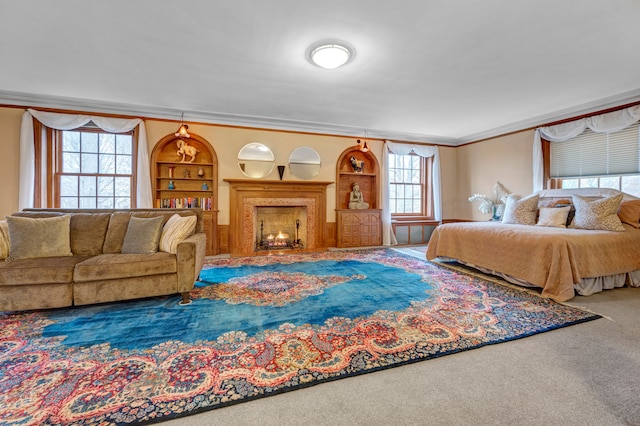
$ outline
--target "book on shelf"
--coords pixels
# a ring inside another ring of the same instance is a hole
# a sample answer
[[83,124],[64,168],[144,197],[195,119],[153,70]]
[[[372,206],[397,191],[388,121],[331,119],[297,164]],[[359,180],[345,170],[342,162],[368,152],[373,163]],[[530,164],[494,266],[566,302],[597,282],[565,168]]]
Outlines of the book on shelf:
[[156,208],[176,208],[180,209],[185,208],[201,208],[204,210],[212,210],[212,197],[184,197],[180,198],[156,198]]

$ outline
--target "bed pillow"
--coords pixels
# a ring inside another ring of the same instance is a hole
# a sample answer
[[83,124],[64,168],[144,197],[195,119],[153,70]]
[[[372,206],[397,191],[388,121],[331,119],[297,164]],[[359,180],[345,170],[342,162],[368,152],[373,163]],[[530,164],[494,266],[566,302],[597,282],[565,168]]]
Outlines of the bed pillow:
[[507,198],[507,199],[504,211],[502,223],[511,224],[534,225],[536,224],[537,209],[539,198],[539,194],[534,194],[521,199],[511,193]]
[[563,207],[540,207],[538,221],[536,225],[539,226],[553,227],[566,228],[567,219],[571,206],[567,206]]
[[620,208],[618,215],[622,223],[626,223],[636,228],[640,228],[640,200],[629,200],[621,203]]
[[44,257],[71,256],[72,254],[70,246],[70,215],[64,215],[62,216],[43,218],[32,218],[12,216],[7,216],[6,219],[8,229],[10,246],[8,260],[13,260]]
[[593,200],[583,197],[577,195],[573,195],[573,203],[576,209],[574,218],[570,227],[579,229],[617,231],[626,231],[621,221],[617,214],[623,198],[623,193],[615,196]]
[[141,254],[154,253],[158,251],[158,245],[161,234],[164,217],[160,216],[149,218],[143,218],[132,216],[129,221],[121,252],[124,253],[136,253]]
[[196,216],[181,216],[178,214],[174,214],[164,225],[161,236],[159,246],[160,251],[176,254],[178,244],[190,236],[194,234],[197,218]]

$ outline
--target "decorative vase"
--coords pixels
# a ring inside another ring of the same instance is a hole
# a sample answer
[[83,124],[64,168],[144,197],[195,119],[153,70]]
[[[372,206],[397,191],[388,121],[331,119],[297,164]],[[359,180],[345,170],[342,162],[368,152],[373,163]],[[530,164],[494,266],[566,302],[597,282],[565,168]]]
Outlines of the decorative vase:
[[198,177],[204,177],[205,174],[204,169],[205,168],[200,167],[199,169],[198,167],[197,173]]
[[175,186],[173,181],[169,181],[168,188],[170,190],[176,189],[175,188]]
[[207,183],[206,182],[202,184],[201,189],[204,190],[208,190],[209,188]]
[[500,221],[501,219],[499,211],[498,205],[492,205],[492,216],[491,221]]

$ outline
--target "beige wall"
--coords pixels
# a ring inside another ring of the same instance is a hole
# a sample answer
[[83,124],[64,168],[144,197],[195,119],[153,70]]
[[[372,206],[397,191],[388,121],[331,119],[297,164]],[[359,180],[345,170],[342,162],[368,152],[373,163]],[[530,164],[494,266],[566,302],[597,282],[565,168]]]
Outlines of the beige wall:
[[[246,179],[237,164],[237,154],[245,144],[253,142],[260,142],[272,149],[275,159],[275,165],[286,165],[283,180],[291,181],[300,180],[291,174],[288,165],[288,159],[292,150],[300,146],[308,146],[314,148],[319,154],[321,158],[321,168],[319,174],[310,181],[336,182],[336,163],[341,153],[347,148],[356,144],[356,138],[305,134],[290,132],[276,131],[198,124],[190,124],[188,130],[208,140],[215,150],[219,164],[219,184],[218,193],[219,201],[218,206],[219,210],[218,223],[224,225],[230,223],[229,212],[229,184],[223,179]],[[150,154],[155,143],[167,135],[175,132],[178,124],[174,123],[148,120],[146,125]],[[335,222],[336,195],[335,184],[327,186],[327,222]],[[382,152],[382,141],[371,140],[368,144],[380,163]],[[277,168],[275,166],[270,175],[263,179],[267,180],[279,180]]]
[[457,168],[456,161],[458,148],[452,147],[444,147],[440,146],[439,151],[441,166],[441,187],[442,209],[442,219],[452,219],[457,218],[456,206],[458,205],[457,172]]
[[18,209],[19,162],[19,140],[21,117],[24,110],[15,108],[0,108],[0,211],[0,219]]
[[473,194],[478,193],[494,198],[493,187],[498,180],[509,192],[522,196],[530,194],[533,188],[532,160],[533,138],[533,130],[528,130],[458,147],[456,161],[457,193],[455,210],[456,218],[461,219],[488,220],[489,216],[478,211],[479,202],[469,203],[467,198]]
[[[471,204],[466,199],[475,192],[491,195],[493,186],[498,179],[512,192],[523,195],[530,193],[532,186],[532,131],[526,131],[459,147],[440,147],[443,212],[443,219],[463,219],[486,220],[487,216],[477,211],[477,204]],[[355,144],[357,138],[305,134],[283,131],[273,131],[201,124],[190,124],[189,130],[207,139],[215,149],[219,163],[219,211],[218,223],[222,225],[229,224],[229,185],[222,179],[229,178],[245,178],[237,164],[237,152],[247,143],[258,141],[270,147],[276,159],[276,165],[288,165],[288,156],[293,149],[299,146],[310,146],[320,153],[322,161],[321,173],[312,180],[334,182],[336,162],[342,151]],[[1,193],[0,218],[18,210],[19,129],[23,108],[0,108],[0,129],[2,152],[0,160]],[[153,150],[154,144],[168,134],[174,133],[179,123],[156,120],[146,120],[149,154]],[[335,222],[335,183],[327,187],[327,222]],[[372,139],[368,144],[380,163],[382,152],[382,141]],[[296,180],[286,167],[284,180]],[[279,179],[276,167],[266,179]]]

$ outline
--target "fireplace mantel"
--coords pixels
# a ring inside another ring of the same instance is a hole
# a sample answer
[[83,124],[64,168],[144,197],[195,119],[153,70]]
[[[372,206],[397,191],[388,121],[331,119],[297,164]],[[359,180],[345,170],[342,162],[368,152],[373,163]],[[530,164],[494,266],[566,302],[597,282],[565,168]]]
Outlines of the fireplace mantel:
[[236,256],[254,255],[254,234],[255,224],[251,223],[253,218],[252,209],[257,206],[275,206],[279,205],[287,206],[296,205],[305,206],[309,209],[308,214],[307,242],[306,247],[310,249],[321,249],[326,247],[326,187],[335,182],[317,181],[290,181],[235,179],[223,179],[230,184],[230,212],[229,247],[231,255]]

